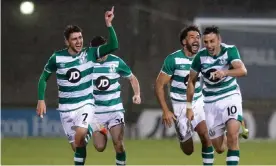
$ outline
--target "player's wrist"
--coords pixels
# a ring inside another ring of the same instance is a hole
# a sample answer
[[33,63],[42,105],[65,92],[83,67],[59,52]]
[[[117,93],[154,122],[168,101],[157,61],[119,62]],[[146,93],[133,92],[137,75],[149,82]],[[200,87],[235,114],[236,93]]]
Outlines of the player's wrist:
[[106,26],[108,27],[112,27],[112,23],[108,22],[106,22]]
[[229,72],[229,70],[224,70],[224,75],[225,77],[228,76]]
[[186,105],[187,110],[188,109],[192,109],[192,102],[187,102]]

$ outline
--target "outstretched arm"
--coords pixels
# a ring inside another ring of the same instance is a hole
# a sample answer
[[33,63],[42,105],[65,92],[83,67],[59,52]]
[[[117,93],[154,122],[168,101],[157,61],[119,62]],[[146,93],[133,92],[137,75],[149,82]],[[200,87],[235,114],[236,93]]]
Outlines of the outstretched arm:
[[112,21],[114,17],[114,8],[113,6],[111,10],[106,12],[105,15],[106,26],[108,27],[109,37],[109,39],[107,43],[98,47],[97,52],[97,58],[100,58],[118,49],[118,42],[116,34],[114,28],[112,26]]

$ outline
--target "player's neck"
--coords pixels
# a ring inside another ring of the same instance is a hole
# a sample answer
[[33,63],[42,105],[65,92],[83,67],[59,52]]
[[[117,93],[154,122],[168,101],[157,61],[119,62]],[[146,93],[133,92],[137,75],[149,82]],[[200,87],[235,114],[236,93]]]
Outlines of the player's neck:
[[80,52],[77,52],[73,50],[70,48],[68,48],[68,53],[72,56],[74,56],[78,54]]
[[219,47],[213,56],[218,56],[219,55],[221,51],[221,47]]
[[185,55],[189,57],[193,57],[195,55],[193,53],[189,51],[185,48],[183,48],[183,51]]

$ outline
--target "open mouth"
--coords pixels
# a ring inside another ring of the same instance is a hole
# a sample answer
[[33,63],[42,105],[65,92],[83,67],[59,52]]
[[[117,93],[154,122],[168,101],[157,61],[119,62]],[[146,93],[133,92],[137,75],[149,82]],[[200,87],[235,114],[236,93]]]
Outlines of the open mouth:
[[208,48],[208,52],[211,54],[214,54],[214,50],[216,50],[214,48],[210,48],[209,50]]
[[82,46],[80,45],[76,45],[76,46],[77,49],[81,49]]
[[192,49],[195,50],[199,49],[199,43],[193,43],[192,45]]

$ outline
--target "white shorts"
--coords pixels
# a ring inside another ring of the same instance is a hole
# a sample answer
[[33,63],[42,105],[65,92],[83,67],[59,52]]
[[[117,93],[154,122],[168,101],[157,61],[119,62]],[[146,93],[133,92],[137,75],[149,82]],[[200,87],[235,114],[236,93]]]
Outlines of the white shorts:
[[79,127],[88,128],[88,125],[91,125],[92,129],[95,129],[95,124],[97,124],[94,117],[95,107],[95,106],[88,104],[76,110],[67,112],[60,112],[60,116],[62,124],[63,127],[66,135],[67,135],[69,142],[70,143],[74,142],[75,131],[75,127]]
[[199,98],[198,100],[193,103],[194,118],[191,122],[191,124],[188,123],[188,119],[186,117],[186,103],[180,102],[176,102],[174,101],[172,102],[174,113],[177,119],[175,123],[175,128],[180,142],[184,142],[186,141],[193,136],[195,127],[202,121],[205,120],[205,116],[203,108],[204,103],[203,102],[202,98]]
[[119,124],[123,124],[125,123],[124,118],[124,113],[120,111],[116,112],[104,113],[95,114],[95,117],[98,123],[102,125],[106,128],[109,129]]
[[206,117],[206,121],[209,132],[209,136],[211,140],[218,137],[224,134],[225,130],[225,125],[227,121],[231,119],[235,119],[241,121],[242,119],[242,102],[241,95],[239,94],[235,94],[212,103],[205,103],[204,108]]

